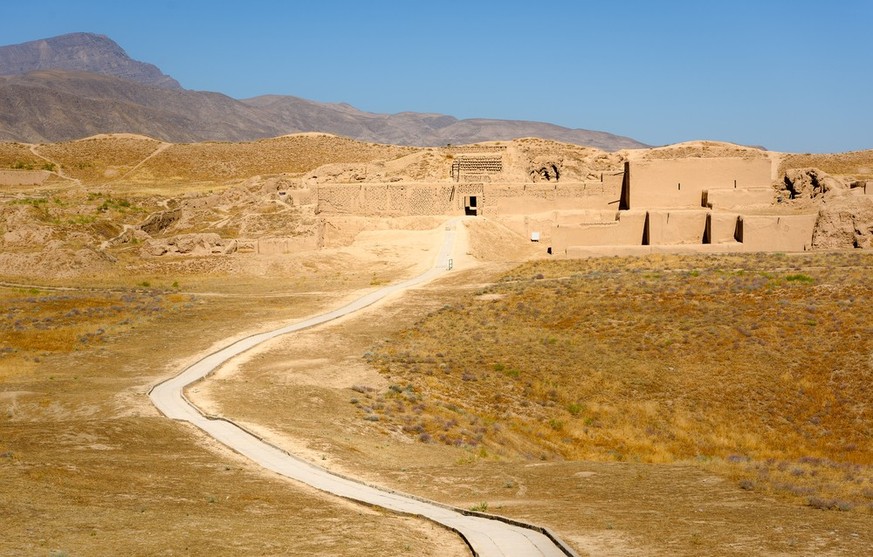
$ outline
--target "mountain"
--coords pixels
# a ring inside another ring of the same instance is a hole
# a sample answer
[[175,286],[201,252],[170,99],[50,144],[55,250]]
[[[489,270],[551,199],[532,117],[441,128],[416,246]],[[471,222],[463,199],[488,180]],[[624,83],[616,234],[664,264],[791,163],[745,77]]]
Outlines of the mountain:
[[135,133],[173,142],[194,142],[208,140],[243,141],[287,133],[282,126],[271,123],[268,115],[222,94],[148,86],[118,78],[82,72],[49,70],[29,73],[23,76],[0,77],[0,138],[25,142],[53,142],[71,140],[101,133]]
[[103,75],[118,77],[148,85],[171,89],[181,89],[181,85],[173,78],[164,74],[154,65],[131,59],[121,47],[107,36],[89,33],[72,33],[51,38],[0,47],[0,75],[22,75],[33,71],[53,69],[88,72]]
[[475,119],[460,120],[449,115],[406,112],[394,114],[378,114],[361,111],[347,104],[323,103],[290,96],[268,95],[240,100],[218,93],[185,90],[172,78],[163,74],[157,67],[130,59],[118,45],[106,36],[79,33],[0,48],[0,139],[27,142],[53,142],[71,140],[101,133],[136,133],[175,143],[206,141],[247,141],[299,132],[318,131],[374,142],[404,145],[430,146],[535,137],[600,148],[609,151],[647,146],[635,140],[603,132],[568,128],[546,123],[507,120]]
[[488,119],[460,119],[444,114],[404,112],[395,114],[380,114],[363,112],[347,104],[335,104],[319,103],[294,97],[269,95],[240,101],[248,105],[267,110],[285,124],[299,126],[301,131],[324,131],[361,140],[401,145],[438,146],[449,143],[462,144],[496,140],[509,140],[521,137],[536,137],[594,147],[610,151],[626,148],[640,148],[648,146],[633,139],[604,132],[569,128],[546,123],[525,121]]

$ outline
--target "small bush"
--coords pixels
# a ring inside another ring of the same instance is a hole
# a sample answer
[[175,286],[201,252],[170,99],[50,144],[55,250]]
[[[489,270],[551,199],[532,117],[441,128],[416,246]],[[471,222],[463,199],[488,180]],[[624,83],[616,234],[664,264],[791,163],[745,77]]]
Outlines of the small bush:
[[813,278],[807,275],[800,273],[792,274],[785,277],[788,282],[809,283],[815,282]]
[[846,512],[851,510],[855,507],[851,502],[834,499],[830,499],[818,497],[811,497],[807,499],[807,505],[813,508],[824,510],[836,510]]
[[482,502],[478,504],[471,507],[470,506],[470,511],[475,512],[480,512],[484,513],[487,512],[488,508],[488,503],[486,502]]

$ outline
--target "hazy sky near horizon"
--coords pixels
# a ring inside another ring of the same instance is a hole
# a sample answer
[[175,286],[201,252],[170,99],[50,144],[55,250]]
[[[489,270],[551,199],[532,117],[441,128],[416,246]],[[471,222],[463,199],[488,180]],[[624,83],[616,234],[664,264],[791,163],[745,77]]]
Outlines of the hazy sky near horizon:
[[239,99],[266,94],[292,95],[325,102],[345,102],[372,113],[435,112],[456,116],[545,121],[568,127],[607,131],[655,145],[698,139],[722,140],[794,152],[835,152],[873,148],[873,0],[770,0],[480,1],[290,1],[154,0],[143,2],[43,0],[39,2],[5,1],[0,44],[14,44],[82,30],[108,35],[137,60],[153,63],[188,89],[218,91]]

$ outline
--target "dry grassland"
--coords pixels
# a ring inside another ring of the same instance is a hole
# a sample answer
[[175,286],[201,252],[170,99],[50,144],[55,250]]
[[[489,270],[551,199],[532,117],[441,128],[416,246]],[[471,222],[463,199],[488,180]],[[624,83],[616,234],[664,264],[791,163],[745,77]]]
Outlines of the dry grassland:
[[817,168],[829,174],[855,177],[857,179],[873,180],[873,150],[867,150],[836,154],[794,154],[786,155],[779,169],[780,174],[791,168]]
[[323,135],[294,135],[246,143],[205,143],[173,145],[148,161],[129,178],[135,181],[173,181],[218,182],[246,178],[256,175],[287,173],[304,173],[327,163],[364,162],[379,159],[392,159],[417,151],[412,148],[364,143],[345,138]]
[[[459,368],[426,376],[415,354],[391,357],[392,375],[380,374],[368,361],[393,349],[405,351],[427,326],[460,307],[481,308],[496,303],[494,289],[528,290],[529,303],[538,287],[553,289],[558,280],[531,278],[545,269],[531,266],[512,273],[489,266],[454,274],[354,318],[284,337],[231,363],[188,393],[198,404],[221,415],[230,416],[279,444],[330,468],[386,486],[463,507],[481,509],[550,526],[582,555],[861,555],[873,542],[868,513],[858,506],[854,512],[823,511],[806,505],[806,501],[773,497],[763,483],[744,490],[733,473],[747,464],[769,465],[773,474],[781,461],[749,461],[730,471],[715,467],[718,458],[649,463],[628,454],[621,462],[608,455],[600,461],[569,460],[550,450],[556,434],[566,437],[586,415],[576,416],[557,404],[541,406],[538,399],[519,400],[512,418],[491,420],[488,400],[481,404],[478,391],[489,378],[464,381]],[[681,270],[680,260],[659,261],[606,260],[575,263],[601,268],[623,284],[631,284],[653,267]],[[477,349],[464,317],[431,331],[434,343]],[[468,358],[467,371],[495,374],[493,364],[528,350],[506,344],[500,348],[500,359],[480,365],[476,357]],[[539,381],[537,369],[518,379],[505,363],[498,388],[518,394],[513,384]],[[718,407],[721,391],[714,387],[696,397],[708,397],[706,403]],[[564,422],[564,433],[556,433],[544,412],[551,412]],[[511,431],[513,424],[544,431],[547,439],[541,442],[534,433]],[[470,440],[443,444],[440,435]],[[550,278],[567,275],[569,269],[558,266]],[[789,268],[780,275],[809,273]],[[476,427],[487,429],[478,443]],[[446,386],[424,387],[432,379]],[[625,280],[618,268],[631,267]],[[693,263],[703,277],[702,260]],[[374,338],[387,340],[374,350]]]
[[[220,339],[315,312],[318,308],[337,303],[331,288],[347,285],[342,280],[283,281],[272,278],[243,277],[229,285],[226,276],[187,275],[182,289],[147,286],[141,275],[106,277],[60,287],[0,287],[0,484],[14,488],[0,490],[3,529],[0,550],[3,555],[66,554],[80,555],[157,554],[223,555],[464,555],[464,547],[453,535],[426,522],[343,502],[277,479],[190,430],[157,415],[145,396],[149,385],[179,368]],[[162,284],[173,269],[169,265],[160,279]]]
[[160,141],[142,137],[127,137],[103,136],[68,142],[40,145],[37,149],[38,153],[59,165],[65,175],[92,184],[101,184],[120,178],[153,152],[161,145]]
[[115,187],[165,189],[167,184],[182,185],[187,190],[196,189],[198,184],[225,187],[229,181],[243,180],[254,176],[280,174],[300,174],[329,163],[369,162],[376,160],[392,160],[421,150],[415,148],[367,143],[330,135],[312,134],[293,135],[251,142],[235,143],[206,142],[193,144],[166,144],[151,138],[123,135],[98,136],[81,140],[35,146],[42,158],[32,153],[28,145],[10,142],[0,142],[0,168],[43,169],[60,171],[66,176],[92,186],[111,184]]
[[471,298],[447,306],[381,344],[369,357],[391,381],[390,389],[375,404],[369,396],[358,403],[362,414],[396,426],[418,442],[460,446],[508,457],[662,463],[696,462],[734,479],[742,488],[786,495],[810,506],[873,512],[873,407],[873,290],[868,279],[873,266],[871,255],[847,253],[787,256],[769,255],[619,259],[532,263],[521,267]]
[[14,142],[0,142],[0,169],[14,169],[37,170],[46,169],[46,161],[33,154],[27,145]]

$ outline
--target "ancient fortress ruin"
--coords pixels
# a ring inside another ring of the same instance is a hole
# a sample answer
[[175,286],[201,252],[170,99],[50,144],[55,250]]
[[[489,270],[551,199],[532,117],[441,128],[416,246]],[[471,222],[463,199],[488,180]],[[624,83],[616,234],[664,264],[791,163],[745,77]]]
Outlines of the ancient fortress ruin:
[[[435,150],[426,164],[429,175],[416,180],[375,167],[335,167],[318,169],[305,181],[317,199],[317,212],[328,220],[344,215],[383,217],[413,215],[464,215],[493,219],[556,256],[575,257],[597,254],[632,254],[665,251],[675,252],[804,251],[811,247],[819,212],[817,207],[789,206],[774,184],[778,163],[765,152],[752,149],[735,156],[668,158],[646,158],[646,154],[623,156],[600,172],[582,164],[570,169],[567,160],[553,160],[518,152],[517,144],[484,144]],[[862,187],[855,194],[873,193]]]
[[[389,229],[432,229],[449,216],[467,215],[473,251],[485,258],[544,256],[632,255],[661,252],[803,251],[809,249],[873,248],[873,151],[821,156],[782,154],[724,143],[697,141],[658,148],[612,152],[534,138],[435,148],[405,148],[355,142],[334,136],[311,134],[238,144],[169,145],[138,137],[106,137],[32,148],[57,171],[17,169],[0,170],[0,183],[13,189],[31,186],[42,191],[71,185],[88,190],[75,211],[62,203],[28,204],[26,195],[15,189],[4,210],[3,246],[18,250],[33,246],[62,246],[64,238],[73,238],[77,247],[89,242],[101,250],[136,245],[144,257],[243,254],[283,255],[351,245],[362,231]],[[119,179],[137,187],[158,183],[198,184],[199,191],[187,191],[159,203],[136,223],[138,212],[108,209]],[[78,166],[79,160],[94,160],[98,153],[107,166]],[[11,144],[14,157],[31,149]]]

